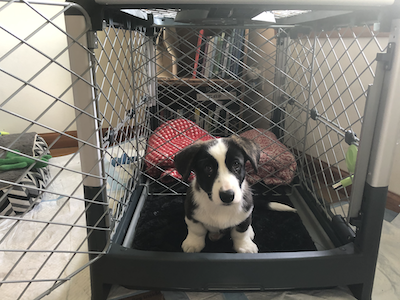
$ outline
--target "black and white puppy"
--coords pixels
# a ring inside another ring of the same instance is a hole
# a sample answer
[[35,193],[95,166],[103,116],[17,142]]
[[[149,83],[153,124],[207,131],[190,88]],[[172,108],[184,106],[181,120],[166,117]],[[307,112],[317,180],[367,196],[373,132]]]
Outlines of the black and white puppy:
[[223,138],[202,142],[197,142],[185,148],[177,154],[174,161],[176,169],[182,175],[183,180],[187,180],[192,170],[196,174],[195,178],[190,184],[185,201],[185,219],[188,229],[188,234],[182,245],[183,252],[199,252],[205,247],[205,239],[208,232],[210,240],[218,240],[225,232],[230,232],[233,243],[234,251],[242,253],[258,253],[258,246],[253,242],[254,232],[250,222],[253,209],[252,193],[245,179],[245,165],[248,160],[256,172],[260,155],[260,151],[257,144],[249,140],[235,136]]

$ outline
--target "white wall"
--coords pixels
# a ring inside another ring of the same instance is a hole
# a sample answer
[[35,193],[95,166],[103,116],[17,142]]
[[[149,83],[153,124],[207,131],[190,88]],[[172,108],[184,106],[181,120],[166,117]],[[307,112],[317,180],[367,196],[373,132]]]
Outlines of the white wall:
[[[25,118],[31,120],[36,120],[44,126],[31,126],[28,131],[35,131],[39,133],[50,132],[45,126],[60,130],[76,130],[74,123],[71,127],[67,127],[75,116],[74,110],[59,101],[41,117],[39,116],[55,101],[52,96],[59,97],[67,103],[72,104],[73,100],[71,91],[65,92],[71,84],[71,74],[61,67],[69,68],[69,59],[67,51],[55,60],[62,66],[53,63],[29,83],[46,92],[46,93],[29,86],[20,81],[0,71],[0,107],[23,118],[19,118],[0,110],[0,130],[12,133],[18,133],[28,128],[32,123],[21,119]],[[0,29],[1,46],[0,51],[0,68],[25,81],[29,80],[50,62],[49,57],[54,59],[67,45],[66,36],[54,26],[47,25],[27,40],[31,46],[44,53],[44,55],[26,45],[21,46],[14,50],[13,49],[22,43],[16,38],[25,39],[39,27],[47,21],[25,4],[14,3],[0,12],[0,24],[17,37],[15,37]],[[34,7],[47,17],[53,17],[62,7],[53,6],[35,5]],[[65,30],[64,16],[62,14],[53,21],[61,30]],[[17,94],[13,95],[20,87],[21,89]]]

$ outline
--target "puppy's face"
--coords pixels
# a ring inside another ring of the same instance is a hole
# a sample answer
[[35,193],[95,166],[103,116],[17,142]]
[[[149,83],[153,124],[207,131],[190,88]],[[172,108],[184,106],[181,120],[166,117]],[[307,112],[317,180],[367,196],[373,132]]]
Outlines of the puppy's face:
[[243,183],[245,179],[245,164],[247,160],[250,160],[255,168],[259,157],[259,151],[254,143],[240,138],[226,138],[194,144],[186,148],[175,157],[175,165],[184,178],[189,176],[191,169],[196,174],[196,178],[194,182],[194,189],[200,188],[207,193],[210,200],[217,204],[226,205],[230,205],[234,203],[239,203],[243,197]]
[[216,203],[220,203],[224,205],[228,205],[240,202],[242,198],[242,184],[245,178],[245,160],[244,155],[237,145],[226,140],[220,139],[208,147],[198,153],[194,163],[193,170],[196,175],[196,183],[208,194],[210,199]]

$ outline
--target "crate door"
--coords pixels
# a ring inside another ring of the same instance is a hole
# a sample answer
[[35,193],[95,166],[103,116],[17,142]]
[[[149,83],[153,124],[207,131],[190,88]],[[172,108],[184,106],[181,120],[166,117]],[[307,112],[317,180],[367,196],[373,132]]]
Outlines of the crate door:
[[126,211],[131,194],[138,184],[138,176],[141,166],[147,131],[146,111],[153,96],[148,78],[151,52],[148,43],[151,39],[141,31],[120,28],[109,22],[103,31],[96,33],[90,31],[91,24],[84,10],[77,5],[68,3],[37,4],[13,2],[1,2],[0,7],[0,20],[2,46],[0,52],[0,76],[1,80],[0,115],[1,123],[0,160],[13,158],[20,162],[27,162],[22,167],[11,163],[2,163],[3,167],[13,169],[0,171],[0,264],[0,293],[4,299],[28,299],[41,298],[51,292],[58,298],[66,293],[70,285],[86,280],[89,288],[88,265],[105,254]]

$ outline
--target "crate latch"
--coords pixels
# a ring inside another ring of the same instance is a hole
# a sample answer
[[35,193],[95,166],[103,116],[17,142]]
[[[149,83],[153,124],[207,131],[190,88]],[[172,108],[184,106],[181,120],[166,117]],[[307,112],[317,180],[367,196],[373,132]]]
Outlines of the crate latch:
[[317,120],[318,116],[319,116],[318,111],[314,108],[310,110],[310,116],[313,120]]
[[356,228],[360,228],[362,226],[363,220],[363,214],[361,211],[359,212],[357,217],[354,217],[350,218],[350,224],[356,227]]
[[385,66],[385,70],[391,70],[393,64],[394,52],[396,44],[394,42],[390,42],[388,45],[386,53],[378,53],[376,59],[378,61],[384,62]]

